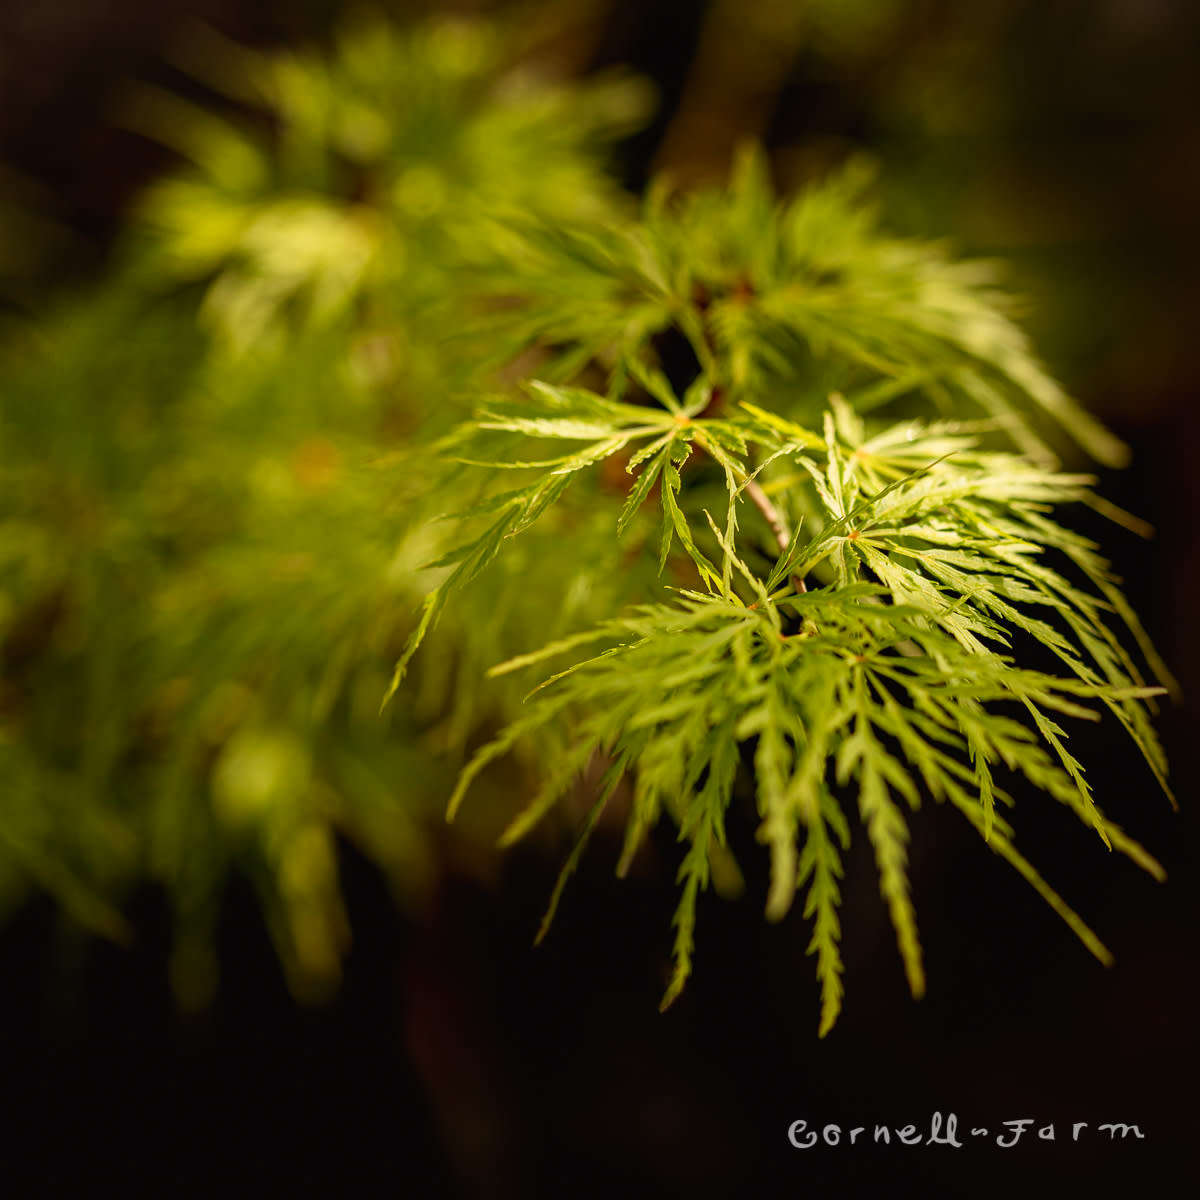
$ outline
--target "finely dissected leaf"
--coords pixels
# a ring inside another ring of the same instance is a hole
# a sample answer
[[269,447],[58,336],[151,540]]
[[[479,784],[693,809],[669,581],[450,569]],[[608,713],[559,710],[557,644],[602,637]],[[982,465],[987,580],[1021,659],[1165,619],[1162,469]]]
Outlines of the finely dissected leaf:
[[693,803],[684,808],[680,826],[680,835],[691,843],[678,872],[677,882],[683,884],[683,891],[673,922],[676,928],[674,972],[659,1007],[664,1010],[678,997],[691,972],[696,906],[699,892],[706,890],[711,874],[711,860],[723,840],[723,817],[730,800],[737,766],[736,744],[727,718],[722,738],[713,740],[712,755],[704,765],[694,769],[694,785],[702,770],[707,772],[704,784],[696,793]]
[[810,883],[804,911],[805,918],[815,918],[813,934],[807,953],[817,953],[817,974],[821,987],[822,1002],[818,1035],[822,1037],[832,1028],[840,1012],[844,991],[841,979],[843,968],[840,952],[841,926],[837,911],[842,898],[838,882],[843,875],[838,846],[848,850],[850,834],[844,816],[827,789],[822,787],[820,800],[812,806],[800,859],[797,887]]
[[759,809],[763,818],[759,837],[769,845],[771,860],[771,884],[766,906],[767,919],[779,920],[789,908],[795,891],[797,872],[796,829],[798,812],[789,801],[787,785],[792,773],[793,741],[788,735],[788,713],[772,680],[767,686],[761,707],[746,715],[758,730],[758,742],[754,760],[758,787]]
[[534,941],[536,945],[541,943],[548,934],[567,882],[576,869],[588,842],[607,804],[622,778],[626,769],[625,762],[616,762],[609,767],[601,784],[598,796],[588,813],[583,826],[572,850],[562,866]]
[[[888,904],[911,991],[916,998],[924,993],[925,981],[921,952],[906,873],[908,830],[902,814],[890,795],[888,784],[899,787],[915,805],[917,795],[902,767],[885,751],[871,733],[870,724],[860,708],[854,731],[844,742],[838,756],[838,779],[843,783],[854,773],[859,784],[858,805],[875,851],[883,896]],[[866,701],[860,674],[855,680],[855,692],[861,703]]]
[[[654,453],[648,464],[638,473],[636,483],[630,491],[617,522],[617,534],[623,534],[629,523],[640,508],[670,457],[675,435],[665,435],[660,441],[653,444]],[[627,465],[627,470],[631,471],[644,460],[634,456]]]

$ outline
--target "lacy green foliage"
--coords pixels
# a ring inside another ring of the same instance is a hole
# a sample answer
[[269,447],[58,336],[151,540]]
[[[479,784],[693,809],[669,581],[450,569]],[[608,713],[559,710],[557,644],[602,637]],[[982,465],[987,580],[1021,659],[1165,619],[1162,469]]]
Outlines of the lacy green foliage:
[[[338,882],[337,839],[350,839],[383,868],[401,898],[420,891],[433,868],[425,830],[468,747],[476,746],[450,799],[491,788],[476,820],[504,820],[527,781],[533,789],[501,834],[510,843],[597,775],[597,793],[546,915],[617,790],[632,795],[622,870],[654,821],[674,821],[683,842],[671,1001],[692,970],[699,894],[737,876],[725,837],[729,807],[747,796],[771,859],[767,915],[778,919],[803,891],[828,1031],[842,1003],[838,882],[856,811],[870,842],[912,990],[925,980],[907,876],[908,813],[925,797],[955,806],[1103,958],[1108,952],[1017,851],[1010,816],[1018,776],[1070,808],[1107,843],[1158,874],[1158,865],[1102,813],[1065,739],[1065,720],[1107,714],[1127,730],[1166,786],[1149,708],[1166,674],[1096,548],[1060,523],[1056,508],[1080,501],[1108,511],[1085,476],[1058,473],[1050,446],[1067,435],[1110,464],[1125,448],[1061,392],[1032,356],[990,269],[879,231],[855,167],[780,202],[760,154],[743,154],[729,187],[680,196],[659,180],[637,212],[604,171],[602,150],[645,109],[645,88],[622,77],[558,88],[538,84],[518,33],[458,22],[406,29],[360,24],[327,53],[258,55],[204,42],[190,57],[231,108],[131,92],[127,120],[178,149],[187,162],[146,192],[112,277],[92,294],[6,331],[0,347],[0,646],[0,903],[15,905],[33,882],[102,934],[129,936],[121,901],[145,878],[163,886],[176,918],[175,987],[184,1004],[203,1003],[215,980],[212,943],[224,882],[235,871],[252,880],[294,989],[319,995],[335,983],[349,934]],[[565,665],[525,700],[524,670],[558,656]],[[524,759],[516,782],[485,769],[509,752]],[[1059,664],[1054,674],[1025,657],[1035,641]]]
[[529,222],[497,271],[496,290],[516,293],[523,302],[508,322],[514,337],[545,341],[561,349],[540,375],[556,382],[593,359],[611,366],[610,395],[620,393],[655,335],[671,327],[686,336],[709,384],[726,389],[732,401],[748,400],[811,420],[830,390],[847,390],[869,380],[875,387],[855,402],[862,412],[903,397],[957,416],[976,410],[1000,422],[1021,448],[1041,463],[1052,462],[1043,428],[1048,417],[1105,464],[1120,464],[1127,448],[1064,394],[1031,354],[1025,336],[1009,317],[1011,302],[995,285],[996,269],[986,262],[953,262],[935,245],[889,237],[880,232],[865,192],[871,173],[859,163],[784,204],[775,199],[761,154],[743,153],[727,193],[708,188],[679,198],[665,179],[650,189],[639,223],[552,227]]
[[[907,878],[908,812],[926,796],[959,809],[992,849],[1026,877],[1102,962],[1109,951],[1017,850],[1009,817],[1014,775],[1072,809],[1104,842],[1159,876],[1160,866],[1101,812],[1060,721],[1110,714],[1128,731],[1165,789],[1167,768],[1149,716],[1156,694],[1118,632],[1121,626],[1163,684],[1168,678],[1095,546],[1055,520],[1056,507],[1079,501],[1113,512],[1090,492],[1090,476],[1057,473],[1029,414],[1051,415],[1101,458],[1119,459],[1121,446],[1072,404],[1038,367],[976,267],[949,263],[934,249],[877,235],[844,177],[779,207],[770,194],[760,159],[748,156],[727,194],[705,193],[672,206],[656,192],[640,225],[608,230],[524,230],[525,301],[504,315],[510,337],[551,344],[543,373],[553,381],[606,365],[607,391],[534,379],[520,396],[491,397],[444,445],[484,494],[459,516],[474,531],[433,565],[445,570],[398,665],[393,688],[454,594],[472,585],[604,462],[618,463],[629,480],[623,503],[609,505],[626,564],[651,561],[673,580],[645,593],[650,603],[501,664],[494,677],[603,641],[608,648],[553,675],[530,694],[523,714],[469,762],[450,801],[451,816],[485,766],[549,728],[564,730],[565,747],[501,842],[517,839],[557,805],[585,772],[605,771],[600,795],[555,891],[548,920],[606,801],[625,778],[633,794],[619,870],[626,868],[646,829],[667,816],[685,844],[669,1005],[691,973],[698,897],[726,849],[724,823],[740,777],[748,775],[771,865],[766,916],[778,920],[805,888],[826,1033],[842,1006],[838,883],[854,807],[867,833],[913,995],[925,989],[921,952]],[[669,328],[691,344],[694,379],[680,397],[656,359]],[[983,408],[985,420],[865,420],[898,399],[935,408]],[[1059,660],[1058,674],[1021,665],[1036,641]],[[984,439],[1005,432],[1021,452],[991,448]]]
[[[880,877],[914,995],[924,991],[924,975],[905,873],[907,828],[902,808],[918,806],[921,792],[954,804],[982,831],[994,849],[1030,877],[1099,958],[1108,955],[1095,936],[1031,870],[1011,843],[1012,827],[993,807],[1012,800],[993,778],[990,762],[1001,761],[1072,807],[1122,849],[1145,864],[1144,852],[1101,818],[1063,750],[1047,711],[1093,717],[1079,699],[1134,703],[1153,689],[1116,689],[1014,668],[1008,657],[972,654],[914,608],[880,605],[881,588],[858,584],[827,588],[749,607],[730,597],[684,592],[681,604],[649,607],[595,631],[599,637],[626,639],[558,676],[530,700],[530,714],[479,753],[460,781],[453,805],[478,769],[538,724],[571,714],[575,741],[556,774],[504,834],[511,841],[547,811],[594,752],[634,775],[633,806],[622,864],[626,866],[644,830],[666,812],[691,845],[679,871],[684,892],[676,918],[676,972],[663,1004],[674,998],[690,970],[697,891],[708,884],[710,841],[724,846],[724,822],[740,761],[736,747],[750,744],[761,836],[770,848],[772,871],[766,914],[776,920],[787,911],[796,888],[811,878],[808,907],[817,914],[814,940],[824,997],[823,1029],[833,1022],[840,998],[836,880],[850,831],[832,790],[850,788],[876,855]],[[997,706],[1013,703],[1037,714],[1044,741]],[[789,616],[801,623],[796,633],[783,633]]]

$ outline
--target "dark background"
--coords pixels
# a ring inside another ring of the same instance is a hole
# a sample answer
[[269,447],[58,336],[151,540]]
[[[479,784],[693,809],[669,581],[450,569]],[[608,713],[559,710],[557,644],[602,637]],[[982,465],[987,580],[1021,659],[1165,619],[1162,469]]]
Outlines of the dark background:
[[[1163,861],[1169,879],[1159,887],[1046,800],[1025,798],[1022,848],[1116,953],[1116,967],[1100,968],[1032,891],[949,813],[931,807],[913,819],[912,874],[930,984],[923,1001],[910,999],[864,838],[851,856],[844,885],[847,1005],[832,1035],[817,1041],[817,992],[801,913],[768,927],[751,824],[734,830],[750,885],[741,902],[702,898],[695,977],[669,1014],[656,1011],[666,975],[678,848],[664,836],[634,879],[613,880],[616,847],[595,839],[545,946],[529,949],[559,862],[529,849],[498,859],[489,877],[456,870],[450,850],[437,900],[420,918],[398,916],[375,873],[346,850],[347,901],[355,936],[341,996],[325,1009],[301,1010],[290,1000],[250,894],[230,893],[222,935],[223,989],[208,1015],[183,1021],[170,1001],[165,906],[148,893],[131,914],[142,936],[133,950],[65,938],[50,902],[33,902],[0,935],[0,1046],[4,1062],[0,1144],[6,1165],[32,1158],[42,1179],[138,1177],[165,1194],[222,1186],[305,1184],[327,1173],[349,1194],[387,1191],[422,1196],[735,1195],[914,1182],[933,1195],[997,1196],[1014,1184],[1062,1179],[1103,1197],[1136,1180],[1200,1182],[1197,752],[1191,710],[1168,705],[1161,719],[1182,811],[1173,814],[1133,749],[1104,729],[1073,735],[1105,810]],[[1134,447],[1133,467],[1104,475],[1103,493],[1158,526],[1152,542],[1078,518],[1105,543],[1151,633],[1191,697],[1200,683],[1194,520],[1200,509],[1197,398],[1200,7],[1187,0],[952,0],[866,5],[877,17],[856,32],[818,21],[760,61],[712,32],[714,6],[673,0],[594,3],[571,48],[579,70],[626,62],[657,80],[662,108],[653,126],[622,149],[621,167],[633,188],[663,163],[697,178],[720,173],[739,132],[766,138],[785,184],[858,148],[876,154],[893,229],[952,238],[961,251],[1009,259],[1012,287],[1032,297],[1028,324],[1053,370]],[[0,162],[38,225],[6,268],[26,295],[97,275],[130,196],[165,163],[161,152],[115,125],[104,107],[124,79],[179,83],[164,55],[188,18],[260,45],[322,37],[342,11],[327,0],[246,6],[227,0],[10,0],[0,6]],[[957,1112],[965,1148],[789,1148],[789,1123],[927,1127],[935,1110]],[[1035,1118],[1015,1149],[993,1145],[1002,1120]],[[1136,1122],[1145,1138],[1111,1145],[1096,1124]],[[1036,1142],[1034,1129],[1053,1121],[1058,1141]]]

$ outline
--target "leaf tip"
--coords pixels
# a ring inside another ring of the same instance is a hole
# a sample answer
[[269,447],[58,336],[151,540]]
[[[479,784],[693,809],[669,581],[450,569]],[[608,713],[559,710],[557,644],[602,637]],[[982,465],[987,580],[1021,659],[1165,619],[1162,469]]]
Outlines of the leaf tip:
[[667,989],[659,1003],[659,1012],[664,1013],[673,1005],[683,991],[687,976],[687,971],[677,968]]

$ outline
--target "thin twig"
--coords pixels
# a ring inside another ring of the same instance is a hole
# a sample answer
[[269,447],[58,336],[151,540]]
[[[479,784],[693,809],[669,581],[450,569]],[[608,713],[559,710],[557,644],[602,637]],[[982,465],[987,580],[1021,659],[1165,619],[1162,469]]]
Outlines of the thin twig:
[[791,537],[786,521],[755,479],[748,479],[744,484],[744,489],[766,520],[774,535],[781,551],[786,551],[790,543]]
[[[751,477],[742,486],[769,525],[782,553],[786,553],[791,541],[791,534],[785,519],[769,498],[759,483]],[[793,583],[798,592],[806,592],[805,582],[797,577],[793,577]]]

